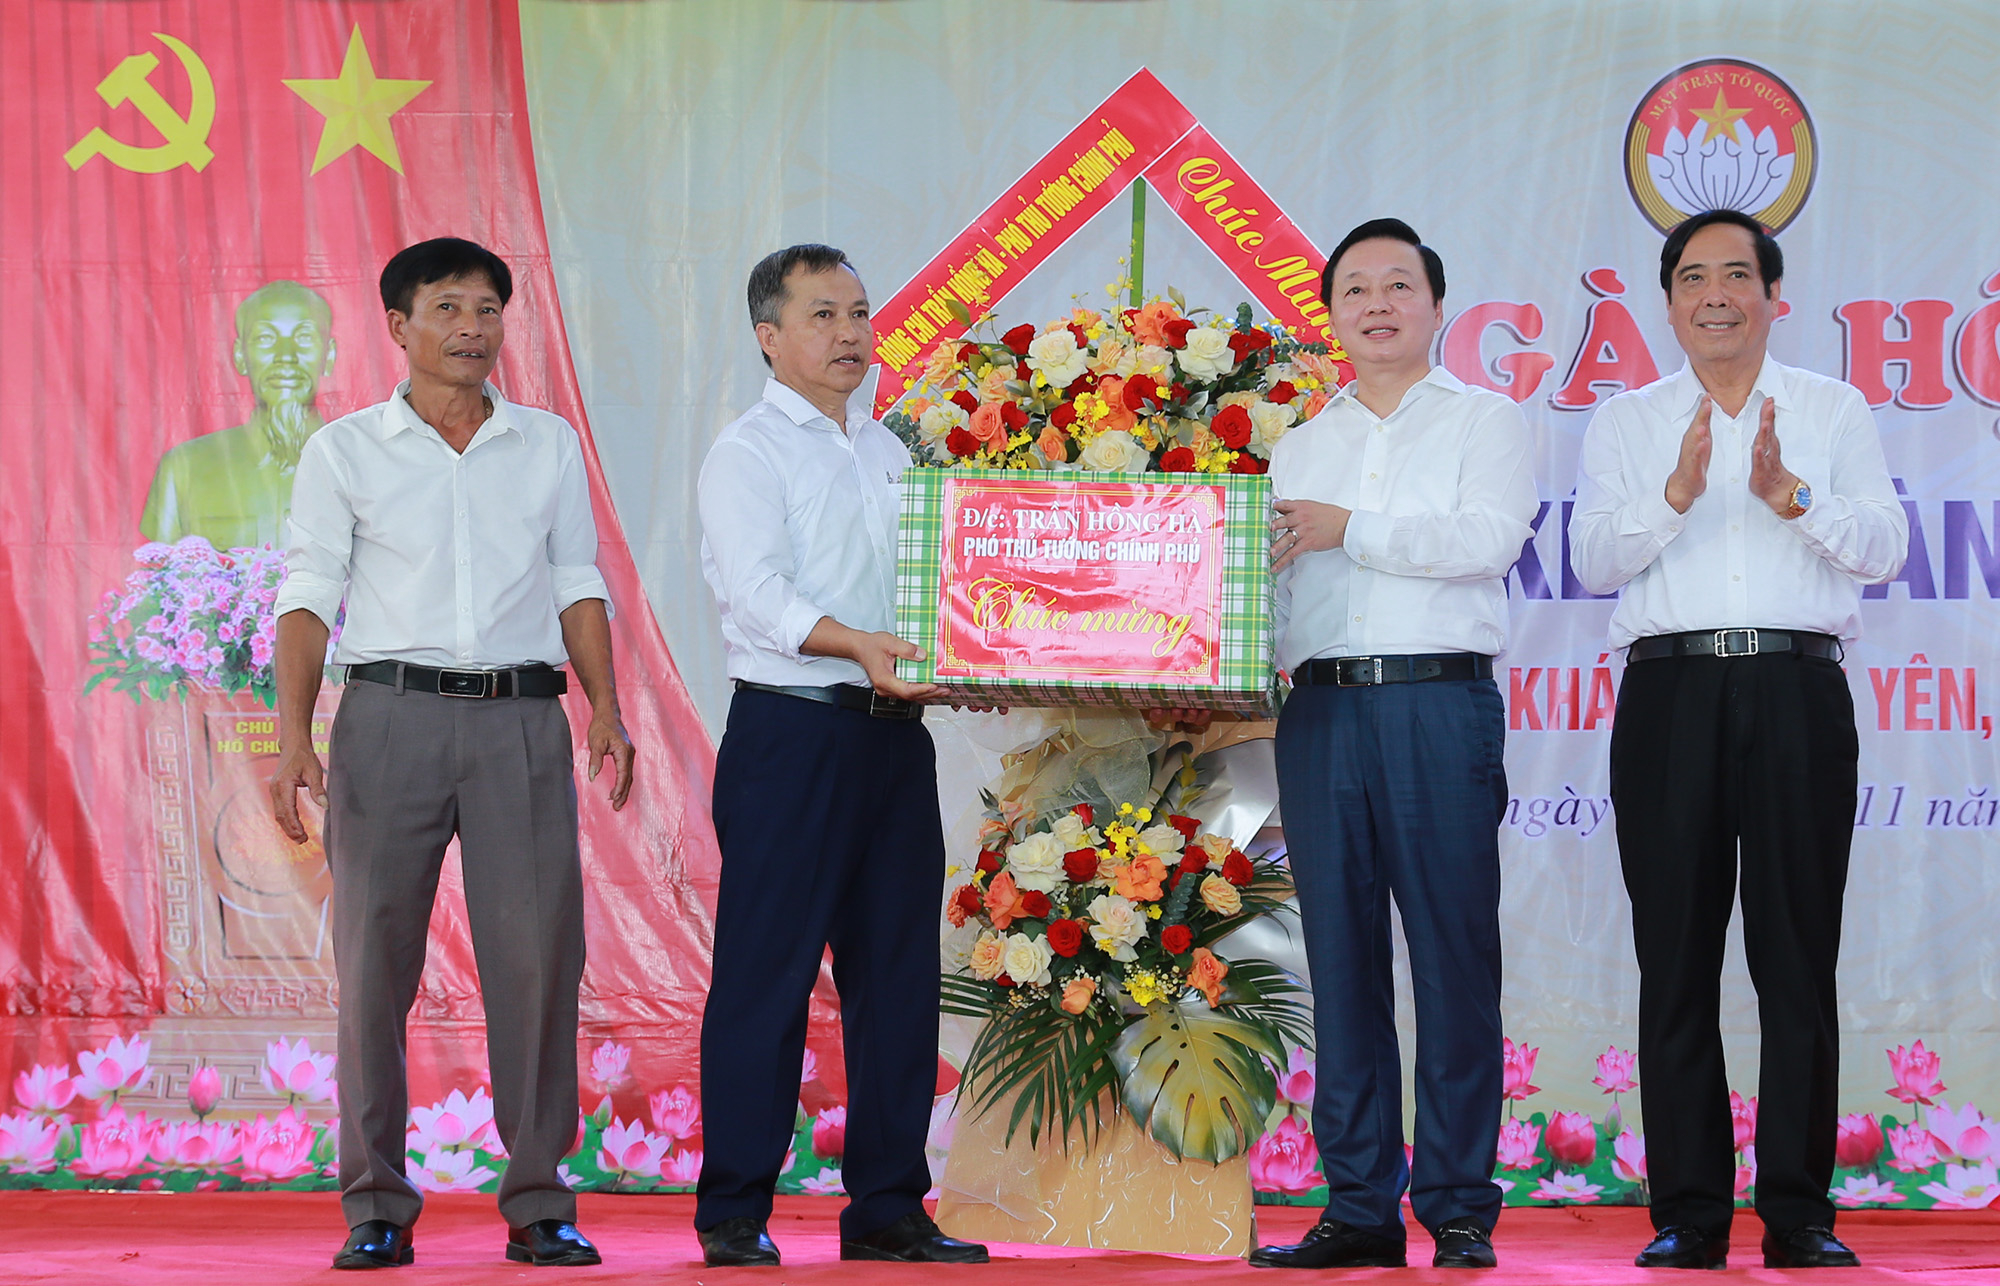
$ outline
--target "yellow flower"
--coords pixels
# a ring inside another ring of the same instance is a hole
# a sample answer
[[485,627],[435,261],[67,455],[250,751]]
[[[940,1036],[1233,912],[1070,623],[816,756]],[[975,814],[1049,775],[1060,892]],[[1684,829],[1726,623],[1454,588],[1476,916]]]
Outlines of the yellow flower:
[[1134,1002],[1142,1006],[1148,1006],[1166,998],[1167,992],[1157,975],[1150,971],[1140,971],[1129,976],[1125,981],[1126,990]]
[[1163,907],[1157,903],[1150,906],[1147,912],[1148,918],[1153,919],[1160,919],[1163,914]]
[[1142,823],[1150,822],[1153,815],[1150,808],[1143,808],[1138,810],[1136,815],[1138,820]]
[[1130,815],[1134,810],[1134,806],[1129,803],[1121,803],[1117,811],[1120,816]]

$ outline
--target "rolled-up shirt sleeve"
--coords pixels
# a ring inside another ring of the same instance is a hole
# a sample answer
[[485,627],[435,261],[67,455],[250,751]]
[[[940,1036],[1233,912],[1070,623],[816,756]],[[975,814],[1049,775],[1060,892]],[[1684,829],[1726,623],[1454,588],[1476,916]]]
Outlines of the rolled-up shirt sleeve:
[[785,509],[783,480],[747,446],[726,440],[712,448],[698,479],[698,503],[703,532],[715,571],[712,587],[727,617],[752,645],[767,648],[793,660],[804,659],[800,649],[820,619],[831,615],[796,589],[797,566]]
[[1456,503],[1451,510],[1398,515],[1358,509],[1350,517],[1342,544],[1358,563],[1386,574],[1442,580],[1482,580],[1505,575],[1533,533],[1532,523],[1539,504],[1534,478],[1532,443],[1520,411],[1513,403],[1501,402],[1470,427],[1460,468]]
[[1890,477],[1879,435],[1859,391],[1843,389],[1833,439],[1828,495],[1816,495],[1806,514],[1785,524],[1810,550],[1849,577],[1866,585],[1891,580],[1903,567],[1908,547],[1908,522]]
[[286,576],[273,605],[274,616],[280,618],[294,610],[309,610],[333,631],[348,582],[355,515],[337,464],[318,437],[307,440],[295,472],[285,556]]
[[1572,565],[1579,581],[1592,594],[1609,594],[1625,585],[1647,568],[1686,527],[1686,519],[1665,500],[1665,477],[1635,480],[1627,476],[1622,439],[1628,413],[1617,398],[1597,411],[1586,431],[1578,476],[1578,500],[1569,527]]
[[616,615],[608,587],[596,564],[598,538],[589,494],[588,477],[575,429],[565,424],[559,447],[560,462],[555,517],[546,545],[557,614],[579,601],[594,598],[604,601],[609,615]]

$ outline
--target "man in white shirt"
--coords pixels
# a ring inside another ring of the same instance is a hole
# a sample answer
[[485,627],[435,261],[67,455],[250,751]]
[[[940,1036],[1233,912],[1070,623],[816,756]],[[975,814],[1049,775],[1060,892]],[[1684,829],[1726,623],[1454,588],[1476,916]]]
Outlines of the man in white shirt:
[[1767,1267],[1850,1266],[1857,1260],[1832,1234],[1838,1044],[1835,973],[1856,791],[1858,742],[1841,646],[1859,636],[1860,586],[1893,578],[1905,558],[1908,528],[1861,394],[1843,382],[1779,364],[1766,353],[1784,270],[1779,246],[1752,217],[1714,210],[1679,224],[1663,246],[1660,275],[1672,328],[1689,361],[1679,373],[1609,400],[1588,426],[1570,538],[1578,579],[1594,593],[1622,592],[1610,622],[1610,645],[1628,649],[1611,744],[1610,786],[1641,974],[1639,1048],[1655,1238],[1636,1259],[1640,1267],[1722,1267],[1728,1250],[1736,1161],[1719,1016],[1719,976],[1740,862],[1745,944],[1763,1029],[1754,1181]]
[[[1294,684],[1279,721],[1276,746],[1281,803],[1312,979],[1318,1066],[1313,1125],[1330,1194],[1324,1215],[1301,1243],[1253,1251],[1251,1265],[1294,1267],[1403,1266],[1407,1250],[1399,1200],[1409,1186],[1415,1215],[1435,1238],[1435,1267],[1492,1267],[1491,1233],[1502,1203],[1491,1175],[1503,1096],[1498,830],[1507,795],[1502,753],[1505,717],[1491,662],[1507,643],[1506,573],[1531,535],[1537,504],[1530,440],[1520,410],[1506,397],[1469,387],[1429,361],[1445,290],[1442,262],[1401,220],[1377,219],[1355,228],[1331,255],[1321,291],[1356,375],[1317,417],[1280,440],[1272,455],[1278,659]],[[1405,1165],[1389,919],[1393,894],[1409,945],[1418,1031],[1415,1159]]]
[[[613,760],[612,806],[621,808],[631,784],[633,749],[620,723],[608,622],[608,590],[595,565],[596,537],[579,438],[560,416],[507,402],[487,379],[501,351],[512,274],[497,256],[472,242],[443,237],[399,251],[380,278],[390,337],[405,352],[408,376],[389,400],[336,420],[306,441],[292,496],[286,579],[275,602],[281,762],[271,786],[277,822],[296,843],[307,840],[296,791],[326,808],[325,847],[333,884],[332,936],[339,987],[338,1058],[342,1207],[351,1231],[333,1266],[358,1270],[410,1263],[421,1194],[404,1173],[408,1106],[404,1024],[420,983],[434,894],[448,842],[459,837],[470,926],[486,1011],[495,1128],[509,1158],[497,1199],[509,1226],[507,1259],[539,1265],[598,1264],[598,1252],[575,1230],[576,1202],[557,1169],[574,1144],[578,1109],[577,1021],[585,942],[570,729],[559,701],[568,661],[593,707],[586,739],[593,780],[607,755]],[[344,598],[346,614],[334,660],[349,669],[324,769],[309,730],[329,640]]]
[[720,433],[699,478],[703,572],[717,598],[734,696],[716,764],[713,813],[722,856],[711,987],[703,1023],[701,1067],[705,1146],[695,1220],[708,1266],[777,1265],[780,1256],[765,1227],[793,1131],[810,993],[827,947],[840,997],[849,1099],[842,1178],[850,1202],[841,1215],[841,1258],[914,1262],[986,1262],[985,1248],[943,1236],[921,1204],[931,1184],[924,1145],[935,1088],[938,1012],[936,925],[945,869],[933,746],[918,703],[941,692],[897,678],[894,661],[922,652],[893,634],[897,485],[911,458],[893,433],[870,416],[863,392],[873,334],[865,288],[840,250],[803,244],[767,256],[749,274],[748,310],[771,377],[759,402]]

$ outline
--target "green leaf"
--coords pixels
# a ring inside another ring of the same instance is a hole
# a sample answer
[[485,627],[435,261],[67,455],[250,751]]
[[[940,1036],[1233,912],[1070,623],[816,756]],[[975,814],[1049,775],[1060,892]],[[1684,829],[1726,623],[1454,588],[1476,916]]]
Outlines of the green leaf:
[[1170,285],[1167,289],[1167,295],[1185,315],[1187,309],[1186,296],[1177,288]]
[[1261,1025],[1179,1000],[1157,1003],[1115,1040],[1110,1053],[1121,1077],[1123,1101],[1136,1120],[1145,1122],[1152,1136],[1178,1156],[1216,1163],[1244,1153],[1259,1135],[1277,1097],[1275,1079],[1260,1054],[1283,1059],[1283,1049]]
[[953,316],[961,326],[969,328],[973,325],[972,315],[967,307],[961,302],[947,293],[944,297]]

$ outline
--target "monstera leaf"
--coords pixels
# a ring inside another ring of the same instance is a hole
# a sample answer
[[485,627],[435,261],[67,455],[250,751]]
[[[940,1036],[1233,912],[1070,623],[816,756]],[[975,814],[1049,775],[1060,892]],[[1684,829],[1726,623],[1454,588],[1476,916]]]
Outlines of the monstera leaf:
[[1119,1073],[1123,1103],[1137,1121],[1144,1122],[1155,1139],[1179,1156],[1216,1163],[1244,1153],[1260,1134],[1277,1097],[1275,1079],[1260,1055],[1283,1061],[1284,1049],[1265,1025],[1214,1012],[1197,1001],[1179,1000],[1156,1004],[1123,1031],[1111,1048],[1111,1057]]

